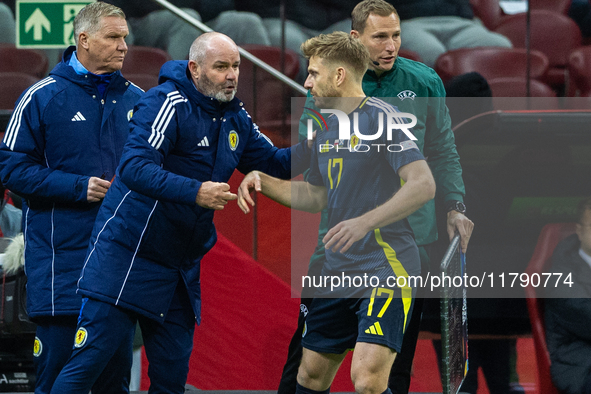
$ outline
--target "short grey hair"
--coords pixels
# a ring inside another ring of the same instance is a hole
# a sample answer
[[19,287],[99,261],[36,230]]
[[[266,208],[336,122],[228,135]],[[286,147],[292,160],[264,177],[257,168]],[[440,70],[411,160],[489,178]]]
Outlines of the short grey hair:
[[211,40],[217,37],[224,39],[229,42],[236,46],[235,42],[231,38],[226,35],[222,33],[211,31],[202,34],[195,39],[190,48],[189,55],[189,60],[195,61],[199,66],[202,66],[206,58],[208,48],[209,48]]
[[74,33],[76,45],[78,44],[79,33],[86,32],[90,35],[95,34],[100,28],[101,19],[105,17],[115,16],[124,19],[126,18],[125,13],[118,7],[98,0],[97,2],[91,3],[85,6],[77,15],[74,20]]
[[219,33],[211,32],[206,32],[197,37],[190,47],[189,56],[189,60],[193,60],[201,67],[206,57],[206,52],[210,41],[212,37]]

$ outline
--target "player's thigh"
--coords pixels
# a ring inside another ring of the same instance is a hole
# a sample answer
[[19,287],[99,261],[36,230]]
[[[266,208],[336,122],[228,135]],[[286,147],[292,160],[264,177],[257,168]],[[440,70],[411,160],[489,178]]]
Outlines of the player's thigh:
[[347,353],[347,351],[340,354],[326,353],[321,353],[308,349],[304,348],[301,363],[298,372],[298,382],[305,387],[318,391],[324,391],[330,386],[343,360]]
[[382,392],[387,389],[389,375],[397,353],[392,349],[386,346],[379,344],[363,342],[358,342],[355,347],[352,360],[351,369],[351,378],[355,387],[355,391],[359,393],[372,392]]

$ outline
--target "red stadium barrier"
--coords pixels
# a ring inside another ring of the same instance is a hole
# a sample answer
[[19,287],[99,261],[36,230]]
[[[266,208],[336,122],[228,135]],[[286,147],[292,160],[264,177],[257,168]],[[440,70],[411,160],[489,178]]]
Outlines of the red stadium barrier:
[[[287,353],[288,344],[297,324],[297,315],[299,308],[299,299],[291,297],[289,285],[267,270],[223,236],[219,235],[218,243],[202,261],[202,324],[195,329],[194,346],[187,383],[203,390],[276,390]],[[348,357],[332,386],[333,391],[354,391],[350,380],[350,357]],[[148,367],[144,354],[142,370],[142,390],[147,390],[149,383],[147,372]]]

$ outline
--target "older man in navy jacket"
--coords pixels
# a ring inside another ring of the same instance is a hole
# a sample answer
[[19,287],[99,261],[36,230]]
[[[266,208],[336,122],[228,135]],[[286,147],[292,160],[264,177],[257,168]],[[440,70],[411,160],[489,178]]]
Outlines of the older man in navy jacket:
[[79,292],[88,298],[81,312],[74,353],[55,384],[53,393],[86,393],[119,344],[132,340],[135,323],[139,320],[150,365],[148,372],[151,382],[150,392],[183,393],[188,371],[195,321],[200,315],[199,261],[215,245],[216,233],[212,221],[214,213],[236,198],[226,183],[236,168],[244,173],[258,168],[285,179],[294,174],[301,172],[309,166],[310,152],[306,142],[288,149],[278,149],[261,133],[235,95],[238,79],[240,57],[237,47],[229,37],[219,33],[207,33],[196,39],[191,48],[188,61],[170,61],[162,67],[159,86],[149,91],[137,104],[130,133],[116,177],[98,215],[79,285]]
[[[125,42],[128,30],[124,14],[119,8],[99,1],[83,8],[74,20],[76,47],[67,48],[61,61],[47,77],[25,90],[18,101],[0,147],[0,174],[6,187],[23,197],[23,207],[27,285],[27,312],[37,325],[34,353],[37,372],[36,393],[49,393],[55,379],[71,354],[82,300],[76,289],[96,215],[120,160],[125,142],[129,133],[128,122],[132,115],[134,105],[143,92],[120,75],[120,70],[128,48]],[[131,348],[123,350],[112,370],[107,370],[94,389],[94,393],[125,392],[128,378],[119,374],[127,375],[131,362]]]

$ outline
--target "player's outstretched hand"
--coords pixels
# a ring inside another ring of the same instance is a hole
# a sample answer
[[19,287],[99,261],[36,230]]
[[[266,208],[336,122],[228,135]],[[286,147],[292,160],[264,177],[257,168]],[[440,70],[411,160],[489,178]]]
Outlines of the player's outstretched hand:
[[230,187],[227,183],[223,183],[207,181],[202,184],[198,192],[196,199],[196,203],[200,206],[204,208],[217,210],[221,210],[229,201],[237,199],[237,195],[230,192]]
[[328,231],[323,240],[325,244],[325,249],[330,249],[334,252],[344,253],[357,241],[363,238],[369,230],[363,224],[359,218],[347,220],[339,223]]
[[90,177],[89,179],[87,193],[87,202],[98,202],[102,200],[105,196],[107,191],[111,185],[109,181],[102,179],[98,177]]
[[252,191],[261,192],[261,180],[258,171],[253,171],[245,176],[238,189],[238,199],[237,203],[241,210],[246,214],[250,212],[248,204],[254,207],[255,203],[250,194]]
[[461,240],[461,248],[463,253],[466,253],[468,244],[474,227],[474,223],[463,214],[459,212],[451,210],[447,215],[447,230],[449,237],[450,241],[454,236],[456,231],[460,234]]

